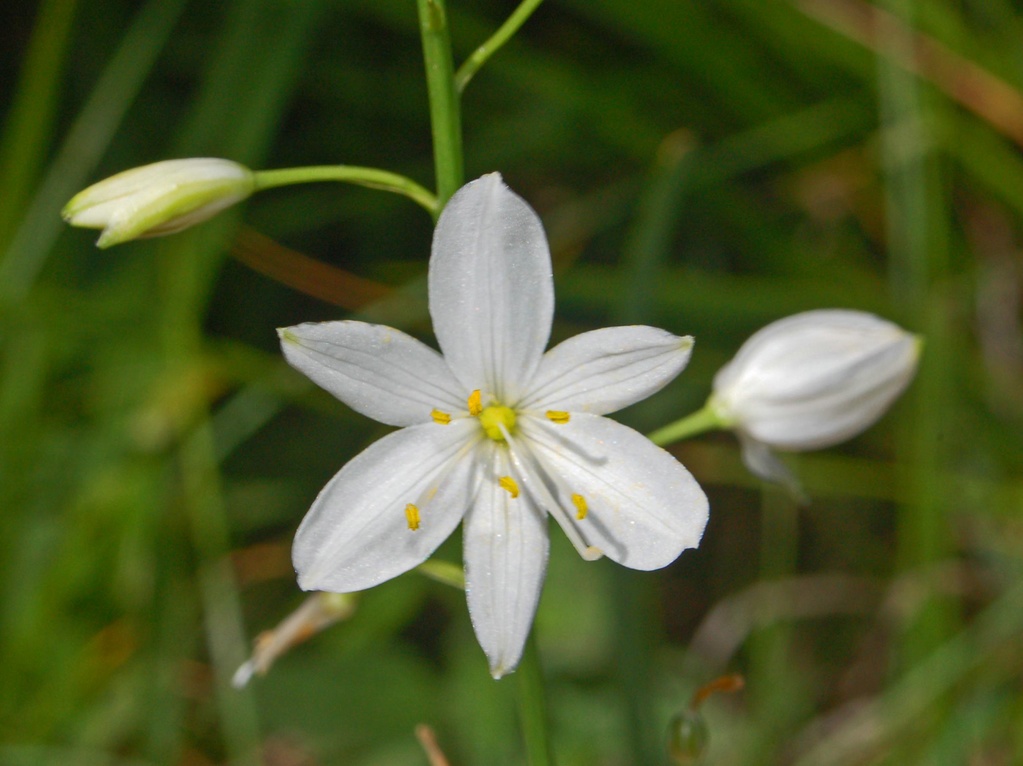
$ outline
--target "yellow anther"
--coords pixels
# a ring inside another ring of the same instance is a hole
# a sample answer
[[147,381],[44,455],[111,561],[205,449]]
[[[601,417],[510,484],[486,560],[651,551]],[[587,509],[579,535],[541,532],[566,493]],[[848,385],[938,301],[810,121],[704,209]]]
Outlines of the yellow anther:
[[435,409],[431,410],[431,416],[435,423],[446,425],[449,424],[451,420],[451,414]]
[[514,429],[516,418],[514,411],[510,408],[502,405],[493,405],[485,408],[479,415],[479,421],[488,437],[496,441],[504,441],[504,432],[510,432]]
[[548,419],[557,424],[564,424],[569,422],[570,416],[569,412],[549,410],[545,414]]
[[501,488],[509,492],[512,499],[519,497],[519,488],[517,483],[511,476],[505,476],[500,478],[498,483]]
[[586,518],[588,511],[588,505],[585,498],[579,494],[573,493],[571,496],[571,500],[577,511],[576,518],[581,521]]
[[471,416],[477,417],[482,413],[483,409],[481,401],[481,395],[480,390],[476,389],[468,396],[468,409]]
[[414,531],[418,530],[420,523],[420,515],[419,510],[414,504],[406,504],[405,513],[409,530]]

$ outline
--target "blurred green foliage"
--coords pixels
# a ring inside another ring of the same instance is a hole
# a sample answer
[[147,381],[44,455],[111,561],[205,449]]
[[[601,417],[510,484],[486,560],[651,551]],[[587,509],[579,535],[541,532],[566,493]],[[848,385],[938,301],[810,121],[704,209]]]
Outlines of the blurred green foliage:
[[[1021,229],[1023,222],[1023,12],[1008,0],[678,0],[548,0],[469,85],[463,97],[467,177],[497,169],[543,215],[555,255],[558,339],[609,322],[646,322],[698,339],[691,367],[667,390],[619,417],[649,431],[702,405],[714,372],[761,324],[799,310],[837,305],[875,311],[927,336],[922,369],[909,393],[877,427],[843,448],[792,460],[815,502],[804,509],[744,473],[732,437],[716,433],[673,449],[707,489],[713,514],[701,547],[662,572],[641,575],[579,560],[557,530],[537,625],[560,764],[667,764],[667,724],[699,686],[728,671],[746,675],[746,690],[706,702],[707,764],[1015,764],[1023,751],[1023,359]],[[183,235],[95,251],[94,233],[65,229],[57,212],[77,189],[121,169],[171,157],[218,155],[263,168],[340,162],[386,168],[432,185],[430,132],[415,4],[393,0],[232,0],[223,3],[14,0],[2,6],[0,203],[0,764],[425,764],[412,727],[427,722],[454,765],[523,763],[512,681],[491,681],[458,591],[412,573],[364,594],[355,616],[295,649],[243,691],[229,686],[254,637],[301,604],[287,555],[292,532],[330,474],[382,432],[288,370],[277,352],[275,326],[359,315],[429,336],[423,289],[432,222],[407,200],[360,188],[319,185],[274,191]],[[449,2],[457,64],[514,9],[507,1]],[[455,539],[438,556],[459,561]]]

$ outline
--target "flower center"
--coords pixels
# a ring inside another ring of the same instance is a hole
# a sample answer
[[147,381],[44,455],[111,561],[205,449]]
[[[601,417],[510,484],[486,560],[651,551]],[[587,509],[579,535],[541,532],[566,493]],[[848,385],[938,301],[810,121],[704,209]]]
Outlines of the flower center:
[[501,427],[503,426],[505,432],[509,433],[513,431],[516,419],[514,411],[509,407],[497,404],[483,408],[482,412],[478,415],[478,419],[488,437],[496,441],[506,441]]

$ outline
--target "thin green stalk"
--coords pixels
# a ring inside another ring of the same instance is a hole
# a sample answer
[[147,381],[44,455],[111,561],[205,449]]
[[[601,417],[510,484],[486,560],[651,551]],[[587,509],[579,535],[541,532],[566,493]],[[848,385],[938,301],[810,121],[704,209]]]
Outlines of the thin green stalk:
[[[238,584],[230,560],[230,532],[212,426],[205,406],[194,409],[195,425],[179,445],[177,457],[180,474],[180,508],[186,519],[195,556],[196,587],[202,610],[203,628],[214,679],[213,692],[228,761],[232,766],[259,766],[260,719],[251,690],[236,690],[231,683],[236,668],[244,662],[249,652]],[[167,370],[190,369],[203,352],[201,323],[210,283],[216,274],[210,267],[213,253],[222,251],[230,222],[222,220],[219,225],[208,226],[203,232],[191,231],[161,245],[162,310],[161,337]]]
[[650,295],[655,294],[665,278],[665,271],[671,257],[675,231],[681,214],[686,208],[685,199],[692,189],[695,140],[686,130],[677,130],[665,137],[658,148],[624,244],[620,265],[620,288],[617,292],[617,302],[612,311],[613,324],[640,324],[650,321]]
[[454,79],[456,88],[459,93],[463,92],[468,83],[490,57],[505,44],[533,13],[543,0],[524,0],[494,34],[474,51],[458,70]]
[[436,196],[407,177],[387,171],[366,167],[343,165],[317,166],[258,171],[255,173],[257,190],[262,190],[296,184],[328,181],[345,182],[399,194],[407,197],[423,207],[435,218],[439,213],[439,204]]
[[[903,309],[908,324],[922,332],[929,342],[910,396],[912,418],[899,434],[898,447],[905,501],[898,507],[897,560],[902,571],[924,570],[945,559],[953,548],[949,519],[947,475],[948,443],[943,435],[953,389],[950,355],[954,342],[948,309],[951,296],[947,293],[950,232],[946,212],[951,206],[938,139],[944,118],[942,102],[922,87],[918,79],[893,62],[903,55],[912,55],[913,41],[909,28],[885,28],[880,38],[883,54],[878,60],[881,140],[889,256],[888,266],[892,295]],[[954,599],[932,595],[908,624],[899,642],[899,665],[909,667],[938,647],[956,629],[958,607]],[[909,20],[917,13],[917,0],[887,0],[881,5]]]
[[258,715],[251,693],[238,692],[231,683],[234,671],[245,660],[247,648],[238,584],[228,556],[230,550],[229,533],[212,436],[208,421],[203,421],[182,444],[179,455],[182,469],[183,503],[198,560],[196,575],[203,612],[204,630],[215,678],[215,695],[226,745],[233,766],[258,766],[260,734]]
[[[636,766],[660,766],[664,760],[662,733],[659,729],[655,698],[653,660],[655,637],[662,633],[652,581],[624,568],[616,567],[608,570],[608,589],[614,614],[612,637],[616,657],[615,678],[619,691],[619,703],[625,722],[625,742],[628,761]],[[672,236],[682,205],[681,199],[689,192],[691,138],[681,130],[663,139],[651,168],[626,241],[620,268],[620,288],[612,311],[615,324],[641,324],[649,319],[649,296],[663,281],[664,268],[670,257]]]
[[438,203],[441,209],[463,182],[464,174],[459,94],[455,87],[452,56],[446,9],[443,0],[417,0],[430,107]]
[[71,127],[38,186],[16,230],[6,253],[0,254],[0,301],[20,302],[27,295],[52,252],[53,245],[64,226],[59,215],[60,209],[73,194],[82,189],[111,140],[186,5],[185,0],[149,0],[135,17]]
[[625,726],[628,761],[636,766],[659,766],[663,761],[663,749],[659,740],[658,717],[653,689],[654,671],[653,667],[654,639],[664,629],[659,621],[656,601],[651,580],[641,573],[622,567],[605,569],[608,574],[608,586],[615,615],[613,622],[613,645],[617,654],[613,674],[619,688]]
[[675,422],[660,428],[648,435],[649,439],[659,446],[664,446],[699,434],[707,431],[726,427],[708,401],[703,408]]
[[0,251],[5,250],[45,158],[55,124],[54,115],[64,81],[62,75],[78,0],[47,0],[40,5],[29,46],[13,97],[9,103],[0,146],[0,197],[4,202],[0,207]]
[[551,766],[555,763],[550,743],[546,705],[544,693],[544,681],[534,634],[531,630],[526,643],[523,657],[516,673],[519,690],[519,708],[521,721],[527,752],[527,763],[531,766]]
[[465,590],[465,578],[463,568],[452,563],[435,559],[428,559],[415,569],[425,576],[433,580],[460,590]]
[[[791,672],[793,653],[793,625],[770,611],[781,605],[782,595],[776,601],[761,603],[762,615],[757,619],[761,629],[754,632],[748,641],[749,663],[747,679],[751,703],[758,712],[755,716],[758,724],[749,731],[755,748],[766,748],[806,716],[812,715],[804,676]],[[770,486],[761,488],[761,505],[759,578],[762,583],[774,583],[794,576],[797,566],[799,534],[799,512],[791,494]]]

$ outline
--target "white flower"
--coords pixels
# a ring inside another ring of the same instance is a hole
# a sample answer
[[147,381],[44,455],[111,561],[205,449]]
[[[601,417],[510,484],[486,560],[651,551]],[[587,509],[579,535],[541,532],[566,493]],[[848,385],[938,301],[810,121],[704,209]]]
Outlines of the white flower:
[[415,339],[393,328],[352,321],[305,324],[279,331],[287,361],[352,408],[383,423],[402,427],[355,456],[323,489],[297,532],[292,556],[302,588],[346,592],[366,589],[423,563],[463,520],[466,591],[471,620],[495,679],[516,668],[537,607],[548,555],[547,514],[552,515],[584,558],[607,557],[630,568],[648,570],[664,567],[700,540],[708,514],[707,498],[691,475],[676,460],[635,431],[602,416],[654,394],[682,370],[691,354],[692,339],[641,326],[610,328],[580,334],[545,353],[553,316],[553,285],[549,253],[541,223],[531,208],[491,173],[463,187],[448,204],[436,228],[429,270],[429,305],[442,355]]
[[96,245],[103,248],[141,237],[151,237],[175,233],[212,217],[224,209],[250,196],[255,189],[255,176],[248,168],[229,160],[213,158],[194,158],[164,161],[128,170],[101,181],[80,192],[68,202],[62,212],[63,218],[73,226],[104,229]]
[[735,428],[742,440],[744,460],[754,473],[772,480],[790,481],[790,476],[769,448],[792,451],[819,449],[847,440],[876,422],[913,379],[920,350],[920,339],[892,323],[868,313],[848,310],[816,310],[791,316],[766,326],[749,338],[732,360],[716,374],[709,404],[725,427]]

